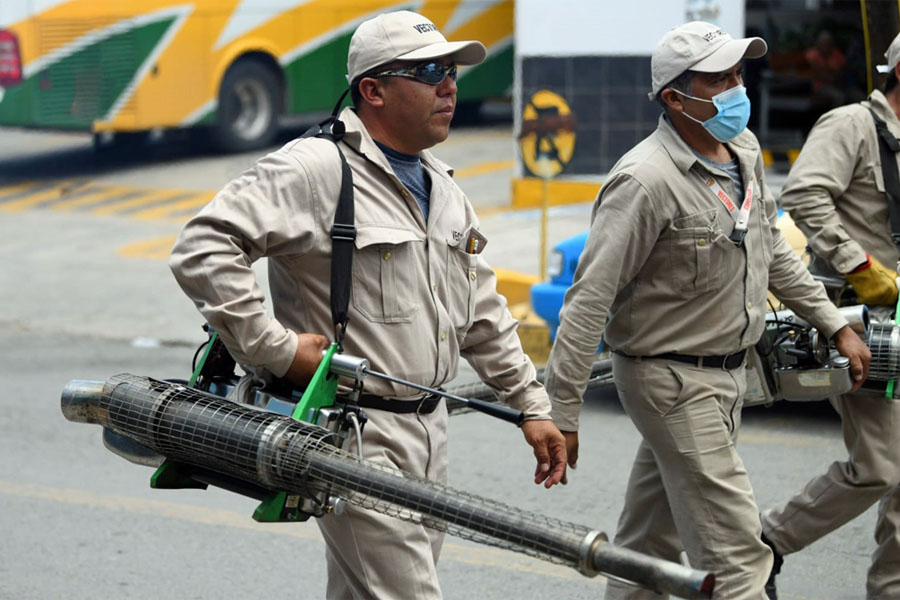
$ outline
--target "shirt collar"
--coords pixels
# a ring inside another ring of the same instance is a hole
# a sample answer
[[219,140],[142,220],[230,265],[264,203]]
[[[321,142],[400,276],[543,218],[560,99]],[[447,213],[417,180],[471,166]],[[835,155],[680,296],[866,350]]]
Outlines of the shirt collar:
[[[664,113],[660,116],[656,134],[657,138],[679,170],[686,174],[697,164],[703,165],[704,169],[709,168],[696,155],[690,146],[683,139]],[[751,155],[754,149],[746,144],[746,132],[742,132],[738,137],[726,143],[726,145],[736,157],[740,165],[748,164],[752,164]]]
[[[345,107],[338,118],[345,124],[346,132],[343,141],[350,147],[387,171],[391,170],[384,155],[370,135],[353,107]],[[445,172],[452,177],[453,169],[432,155],[430,151],[424,150],[420,155],[420,159],[425,166],[437,172]]]
[[890,132],[896,137],[900,138],[900,121],[882,92],[878,90],[873,90],[868,99],[869,102],[876,115],[886,123]]

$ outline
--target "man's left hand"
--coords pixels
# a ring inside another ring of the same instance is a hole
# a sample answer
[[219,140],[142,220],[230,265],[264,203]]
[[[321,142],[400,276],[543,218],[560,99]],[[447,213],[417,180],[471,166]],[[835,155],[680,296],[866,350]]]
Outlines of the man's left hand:
[[521,429],[527,442],[533,447],[537,465],[535,473],[535,484],[543,483],[545,487],[549,488],[558,483],[567,484],[566,471],[567,456],[565,438],[556,426],[551,420],[529,420],[522,424]]
[[867,376],[871,357],[871,353],[868,347],[850,327],[846,325],[836,332],[833,337],[835,345],[840,354],[850,359],[850,366],[851,374],[854,380],[854,385],[851,391],[857,391],[865,380]]

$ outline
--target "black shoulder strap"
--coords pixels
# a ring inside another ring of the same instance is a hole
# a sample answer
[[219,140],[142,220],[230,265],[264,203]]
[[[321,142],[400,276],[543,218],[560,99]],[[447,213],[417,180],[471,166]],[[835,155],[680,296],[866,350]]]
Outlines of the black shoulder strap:
[[900,150],[900,143],[890,132],[885,122],[878,117],[872,108],[868,108],[874,120],[879,142],[879,149],[881,165],[890,218],[892,239],[900,251],[900,174],[898,170],[896,153]]
[[331,116],[306,131],[301,137],[316,137],[330,140],[334,143],[341,160],[341,187],[331,232],[332,244],[332,255],[330,293],[331,312],[334,325],[335,341],[341,347],[349,319],[349,305],[351,290],[352,264],[354,245],[356,236],[352,174],[346,159],[338,143],[346,133],[345,126],[336,116],[349,88],[340,98],[335,106]]

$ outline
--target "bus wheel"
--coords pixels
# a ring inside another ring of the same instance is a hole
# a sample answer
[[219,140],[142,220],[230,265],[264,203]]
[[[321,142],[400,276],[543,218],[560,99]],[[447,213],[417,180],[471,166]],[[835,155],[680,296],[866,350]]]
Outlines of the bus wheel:
[[277,76],[270,67],[259,61],[253,60],[241,60],[231,66],[224,77],[220,90],[218,103],[216,124],[213,130],[214,141],[219,149],[231,152],[245,151],[265,146],[273,142],[278,132],[278,121],[280,110],[279,96],[280,84]]

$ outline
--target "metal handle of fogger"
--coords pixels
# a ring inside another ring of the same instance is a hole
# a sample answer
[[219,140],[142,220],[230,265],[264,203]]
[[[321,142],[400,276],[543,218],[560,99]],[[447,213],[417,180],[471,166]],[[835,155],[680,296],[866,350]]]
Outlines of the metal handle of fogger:
[[371,376],[402,385],[421,391],[451,399],[462,403],[475,410],[520,426],[524,421],[524,412],[506,406],[481,400],[464,398],[441,390],[427,387],[371,370],[367,359],[335,353],[331,359],[330,372],[337,375],[347,377],[362,382],[367,376]]

